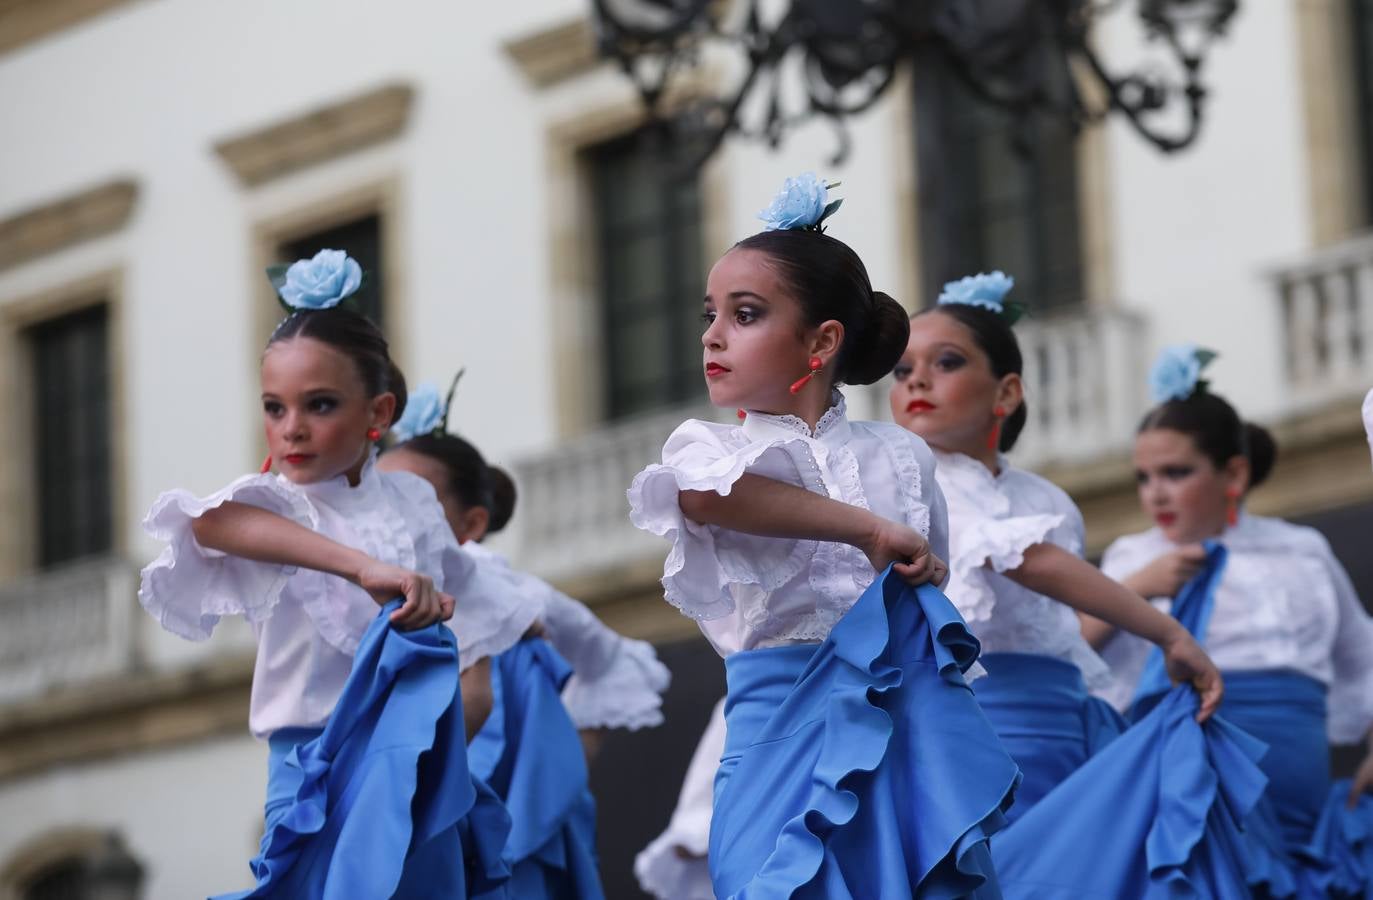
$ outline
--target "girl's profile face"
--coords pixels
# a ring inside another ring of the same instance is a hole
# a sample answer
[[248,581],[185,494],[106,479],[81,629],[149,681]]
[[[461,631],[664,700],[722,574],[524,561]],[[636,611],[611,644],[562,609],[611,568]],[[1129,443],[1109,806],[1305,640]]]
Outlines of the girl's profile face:
[[1152,428],[1139,433],[1135,439],[1134,460],[1139,498],[1144,511],[1149,514],[1166,538],[1177,543],[1196,542],[1220,534],[1226,521],[1228,500],[1226,493],[1228,486],[1240,484],[1234,471],[1219,468],[1198,448],[1191,435],[1169,428]]
[[1000,402],[1003,380],[995,376],[986,353],[979,348],[971,331],[952,318],[936,311],[912,317],[907,348],[893,372],[894,382],[888,395],[894,422],[923,437],[933,447],[950,452],[970,452],[985,447],[987,437],[996,422],[992,411]]
[[773,413],[789,412],[796,401],[789,391],[790,385],[807,372],[810,353],[801,308],[764,254],[756,250],[736,249],[725,254],[710,271],[704,303],[703,363],[711,403],[721,407],[738,407]]
[[[377,469],[386,472],[408,472],[423,478],[431,484],[444,511],[446,520],[460,544],[470,540],[480,541],[485,534],[488,515],[475,516],[472,509],[465,506],[453,487],[451,473],[443,462],[429,455],[400,446],[385,453],[378,460]],[[476,533],[477,518],[480,518],[480,533]]]
[[386,429],[396,400],[392,393],[369,398],[357,367],[347,355],[323,342],[307,337],[294,337],[271,344],[263,354],[261,372],[263,418],[269,451],[282,474],[294,483],[307,484],[345,475],[355,484],[371,447],[366,432],[371,428]]

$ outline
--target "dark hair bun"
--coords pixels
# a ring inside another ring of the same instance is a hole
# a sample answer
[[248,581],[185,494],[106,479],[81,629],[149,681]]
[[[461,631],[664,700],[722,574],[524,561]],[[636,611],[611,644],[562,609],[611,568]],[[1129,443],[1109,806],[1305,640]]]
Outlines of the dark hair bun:
[[1268,430],[1251,422],[1246,422],[1243,427],[1245,432],[1246,452],[1250,467],[1250,489],[1257,487],[1269,477],[1276,461],[1278,449],[1276,442]]
[[837,380],[847,384],[867,385],[882,379],[894,369],[906,349],[909,337],[910,325],[908,313],[898,302],[884,292],[874,291],[872,295],[873,313],[863,334],[854,336],[855,340],[851,343],[847,342],[841,354],[841,365],[836,374]]
[[488,533],[496,533],[503,529],[513,516],[518,494],[513,478],[502,468],[495,466],[487,466],[487,475],[490,483],[491,503],[489,514]]

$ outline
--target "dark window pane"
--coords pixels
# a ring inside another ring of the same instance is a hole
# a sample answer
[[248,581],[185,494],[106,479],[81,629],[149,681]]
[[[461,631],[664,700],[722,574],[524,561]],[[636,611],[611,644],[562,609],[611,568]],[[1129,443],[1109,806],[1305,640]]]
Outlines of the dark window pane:
[[1355,95],[1357,106],[1357,124],[1361,147],[1361,157],[1363,177],[1363,200],[1365,224],[1373,225],[1373,0],[1349,0],[1352,11],[1352,33],[1355,68]]
[[30,881],[21,894],[22,900],[83,900],[91,895],[91,888],[84,866],[80,860],[68,860],[50,866]]
[[102,305],[38,325],[28,332],[33,364],[35,458],[39,527],[39,563],[45,567],[111,549],[111,500],[108,329],[107,309]]
[[319,231],[282,244],[279,250],[279,262],[288,263],[312,257],[322,249],[341,249],[359,263],[364,272],[364,282],[356,297],[358,308],[378,325],[384,328],[383,263],[381,252],[381,219],[374,214],[328,229]]
[[594,147],[586,153],[593,188],[596,236],[606,340],[605,393],[609,418],[615,419],[699,397],[704,390],[701,372],[700,315],[704,290],[699,183],[669,177],[661,147],[650,134],[638,133]]
[[958,78],[947,61],[928,53],[916,61],[916,108],[917,162],[921,186],[920,231],[924,303],[932,303],[945,282],[984,270],[1001,269],[1017,278],[1016,298],[1038,312],[1082,303],[1082,269],[1075,141],[1070,126],[1052,116],[1036,115],[1023,122],[979,97]]

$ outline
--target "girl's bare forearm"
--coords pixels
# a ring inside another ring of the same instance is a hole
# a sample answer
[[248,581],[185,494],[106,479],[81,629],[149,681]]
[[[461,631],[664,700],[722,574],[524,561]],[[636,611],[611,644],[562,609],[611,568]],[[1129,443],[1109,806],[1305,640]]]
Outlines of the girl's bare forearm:
[[1181,627],[1175,620],[1159,611],[1135,592],[1101,573],[1096,567],[1055,545],[1045,543],[1033,546],[1026,552],[1021,566],[1003,574],[1025,587],[1060,601],[1080,612],[1101,620],[1108,627],[1120,628],[1161,646],[1176,638]]
[[194,520],[192,526],[196,541],[203,546],[236,556],[261,562],[307,568],[339,576],[356,583],[362,570],[371,560],[364,554],[267,510],[241,503],[229,501]]
[[735,483],[727,496],[707,491],[681,491],[679,501],[682,511],[692,521],[758,536],[843,543],[862,547],[871,540],[876,528],[875,516],[867,510],[811,492],[803,488],[756,475],[744,474]]

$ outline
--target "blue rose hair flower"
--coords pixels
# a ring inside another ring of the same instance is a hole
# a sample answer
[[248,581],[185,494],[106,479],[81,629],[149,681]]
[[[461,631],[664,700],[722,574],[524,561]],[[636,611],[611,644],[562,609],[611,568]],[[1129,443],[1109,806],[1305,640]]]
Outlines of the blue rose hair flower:
[[1213,352],[1189,343],[1169,346],[1162,350],[1151,368],[1148,379],[1152,399],[1155,404],[1160,404],[1173,400],[1184,400],[1207,387],[1207,382],[1200,378],[1201,372],[1217,355]]
[[999,270],[988,273],[981,273],[946,283],[937,300],[938,304],[955,303],[981,307],[1000,313],[1004,311],[1004,298],[1014,285],[1014,279]]
[[946,283],[937,300],[938,304],[961,304],[984,308],[1000,316],[1009,325],[1014,325],[1025,312],[1022,304],[1005,301],[1005,297],[1015,284],[1014,278],[998,270],[988,273],[981,273]]
[[342,250],[322,249],[312,259],[296,261],[287,267],[271,267],[268,274],[284,305],[292,310],[330,309],[359,290],[364,276],[360,265]]
[[798,176],[786,179],[781,189],[768,207],[758,213],[758,218],[765,223],[765,230],[788,230],[795,229],[823,231],[822,224],[825,218],[833,214],[842,203],[842,199],[827,201],[827,191],[840,183],[828,184],[813,173],[807,172]]
[[438,388],[433,383],[422,383],[409,393],[404,412],[401,418],[392,425],[391,432],[398,442],[404,442],[418,436],[432,433],[445,427],[446,405],[441,398]]

